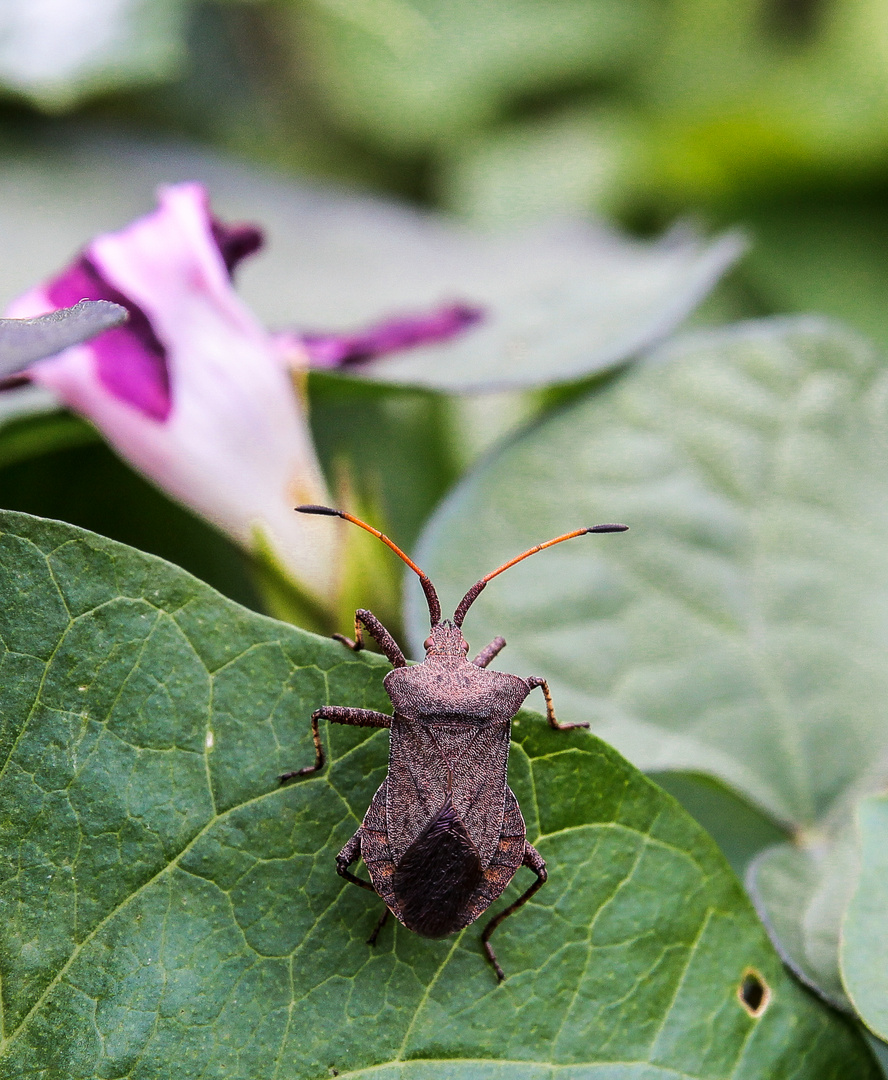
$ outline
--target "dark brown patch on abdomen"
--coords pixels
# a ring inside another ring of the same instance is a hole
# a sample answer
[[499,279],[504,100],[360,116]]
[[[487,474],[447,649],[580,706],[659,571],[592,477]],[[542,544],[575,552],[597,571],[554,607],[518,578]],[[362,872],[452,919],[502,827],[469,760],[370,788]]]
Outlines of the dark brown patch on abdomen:
[[431,938],[443,937],[460,928],[465,907],[481,883],[483,872],[478,851],[448,796],[442,808],[405,852],[393,875],[393,889],[400,908],[399,918],[410,930]]

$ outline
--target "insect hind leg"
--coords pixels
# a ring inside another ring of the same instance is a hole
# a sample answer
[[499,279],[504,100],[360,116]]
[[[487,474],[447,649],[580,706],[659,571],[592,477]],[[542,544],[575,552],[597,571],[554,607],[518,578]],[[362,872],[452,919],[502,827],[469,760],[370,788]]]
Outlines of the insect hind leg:
[[489,940],[493,932],[507,917],[511,915],[526,903],[542,886],[547,880],[547,871],[545,862],[540,854],[530,843],[525,841],[525,849],[522,864],[534,871],[537,875],[537,880],[516,900],[486,924],[481,936],[482,944],[486,955],[495,970],[498,981],[502,982],[505,976]]
[[351,838],[336,857],[336,863],[337,873],[351,883],[368,890],[376,894],[376,890],[371,883],[354,875],[349,871],[348,867],[357,861],[361,855],[361,830],[359,829]]
[[367,945],[375,946],[380,932],[386,923],[390,914],[390,910],[386,907],[383,913],[370,936],[367,940]]

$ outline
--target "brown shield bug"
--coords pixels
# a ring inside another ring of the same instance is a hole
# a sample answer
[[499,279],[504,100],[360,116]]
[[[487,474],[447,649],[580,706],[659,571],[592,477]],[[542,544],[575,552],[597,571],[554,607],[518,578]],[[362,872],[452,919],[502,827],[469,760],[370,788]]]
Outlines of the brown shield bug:
[[[526,828],[516,798],[506,782],[511,721],[533,688],[543,689],[549,725],[561,731],[589,724],[562,724],[556,719],[547,682],[536,675],[526,679],[487,668],[507,642],[498,636],[470,662],[461,626],[471,605],[491,579],[534,553],[585,533],[626,531],[626,525],[606,524],[578,529],[529,549],[483,577],[469,589],[450,620],[443,618],[433,582],[387,536],[346,512],[321,506],[297,506],[299,512],[341,517],[370,532],[394,551],[419,577],[428,604],[431,627],[423,662],[410,666],[393,637],[371,612],[360,608],[355,615],[355,641],[334,635],[355,652],[364,648],[364,629],[374,638],[393,667],[382,682],[392,702],[394,716],[366,709],[335,706],[320,707],[310,717],[316,755],[315,764],[283,775],[280,782],[320,771],[325,761],[318,720],[391,730],[388,774],[375,795],[361,825],[336,858],[337,872],[351,883],[379,894],[387,908],[369,940],[372,945],[390,911],[410,930],[432,939],[449,935],[473,923],[503,893],[520,866],[525,865],[538,876],[522,895],[487,923],[480,938],[500,981],[505,977],[489,940],[496,927],[537,893],[548,877],[544,860],[526,838]],[[362,857],[371,881],[356,877],[348,868]]]

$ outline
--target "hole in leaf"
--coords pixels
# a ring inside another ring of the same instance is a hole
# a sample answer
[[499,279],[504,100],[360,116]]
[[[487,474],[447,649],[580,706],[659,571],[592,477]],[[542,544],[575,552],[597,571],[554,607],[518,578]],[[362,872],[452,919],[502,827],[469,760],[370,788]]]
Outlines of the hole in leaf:
[[737,991],[738,999],[743,1007],[752,1018],[760,1018],[767,1008],[771,997],[771,991],[769,986],[758,972],[751,968],[747,968],[743,975]]

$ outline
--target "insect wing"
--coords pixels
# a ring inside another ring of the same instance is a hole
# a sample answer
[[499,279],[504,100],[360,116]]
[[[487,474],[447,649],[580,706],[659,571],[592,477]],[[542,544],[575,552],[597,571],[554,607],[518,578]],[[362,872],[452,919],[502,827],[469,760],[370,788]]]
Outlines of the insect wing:
[[397,862],[444,806],[449,794],[456,814],[478,852],[482,867],[489,863],[498,845],[503,820],[510,723],[499,721],[479,724],[447,717],[433,722],[419,722],[396,717],[392,730],[387,796],[387,823],[392,855]]

